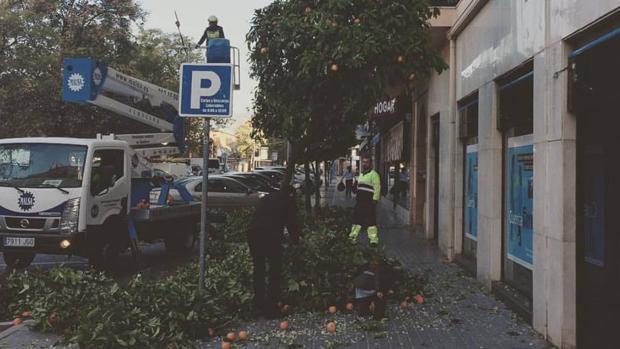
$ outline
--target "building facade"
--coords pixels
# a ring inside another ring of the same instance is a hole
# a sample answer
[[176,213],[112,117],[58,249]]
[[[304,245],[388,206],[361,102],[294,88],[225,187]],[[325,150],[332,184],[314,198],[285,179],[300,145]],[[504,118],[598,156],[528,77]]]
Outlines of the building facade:
[[423,226],[427,238],[434,239],[448,259],[461,262],[485,285],[502,297],[552,343],[562,348],[610,348],[615,330],[620,328],[616,315],[620,314],[620,237],[615,221],[616,197],[620,192],[620,167],[615,160],[620,154],[620,140],[614,126],[620,122],[613,103],[620,98],[620,0],[461,0],[453,7],[441,7],[441,15],[432,22],[435,48],[449,65],[450,69],[417,83],[413,99],[411,159],[411,223]]

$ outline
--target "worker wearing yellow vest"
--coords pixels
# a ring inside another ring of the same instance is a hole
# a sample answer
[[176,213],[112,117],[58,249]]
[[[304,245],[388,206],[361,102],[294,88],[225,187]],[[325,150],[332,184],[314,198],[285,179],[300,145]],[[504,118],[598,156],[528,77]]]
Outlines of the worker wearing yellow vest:
[[366,155],[362,157],[361,165],[362,167],[362,172],[357,179],[357,186],[356,195],[357,199],[354,213],[352,229],[349,236],[353,241],[357,241],[358,236],[362,229],[366,227],[369,241],[371,246],[377,246],[379,241],[376,219],[376,208],[380,198],[381,186],[380,175],[372,169],[372,160],[370,156]]

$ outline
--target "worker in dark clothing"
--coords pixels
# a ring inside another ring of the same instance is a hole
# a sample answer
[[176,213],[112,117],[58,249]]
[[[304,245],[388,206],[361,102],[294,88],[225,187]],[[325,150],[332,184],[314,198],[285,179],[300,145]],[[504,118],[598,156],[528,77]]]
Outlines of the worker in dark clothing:
[[212,39],[221,39],[225,38],[224,32],[222,27],[218,25],[218,20],[216,16],[210,16],[208,20],[209,26],[205,30],[203,35],[197,44],[195,48],[199,48],[206,39],[208,46],[208,41]]
[[[284,227],[286,227],[292,242],[296,244],[299,240],[299,230],[297,220],[297,212],[295,196],[295,189],[289,185],[284,185],[281,190],[273,193],[261,200],[256,209],[248,229],[248,240],[254,268],[253,280],[254,294],[254,303],[258,311],[268,318],[277,318],[280,314],[277,304],[280,298],[282,263],[282,244],[284,237]],[[265,296],[265,268],[268,264],[269,281],[268,294]]]

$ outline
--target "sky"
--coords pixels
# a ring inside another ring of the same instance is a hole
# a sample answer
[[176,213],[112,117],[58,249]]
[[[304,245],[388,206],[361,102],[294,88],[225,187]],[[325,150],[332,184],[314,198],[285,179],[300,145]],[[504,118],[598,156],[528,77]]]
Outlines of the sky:
[[256,83],[249,78],[249,66],[247,62],[248,52],[245,37],[250,28],[250,22],[255,9],[263,7],[271,3],[271,0],[223,0],[217,1],[204,0],[137,0],[148,13],[145,23],[146,29],[157,28],[169,33],[177,33],[175,22],[174,12],[177,12],[181,24],[180,28],[184,36],[188,36],[194,38],[193,47],[202,35],[208,23],[207,19],[211,15],[217,16],[219,20],[219,25],[223,27],[226,37],[231,42],[231,46],[239,47],[241,54],[241,90],[234,92],[233,101],[233,125],[227,127],[227,131],[232,132],[240,122],[249,119],[251,114],[252,96]]

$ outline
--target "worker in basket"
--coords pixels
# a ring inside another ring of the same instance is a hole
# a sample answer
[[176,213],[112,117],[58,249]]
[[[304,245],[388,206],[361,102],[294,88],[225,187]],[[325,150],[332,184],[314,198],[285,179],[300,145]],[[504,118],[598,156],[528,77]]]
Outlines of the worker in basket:
[[199,48],[206,40],[208,46],[209,40],[214,39],[221,39],[225,38],[224,32],[222,27],[218,25],[218,18],[215,16],[211,16],[208,18],[209,26],[205,29],[204,33],[195,48]]

